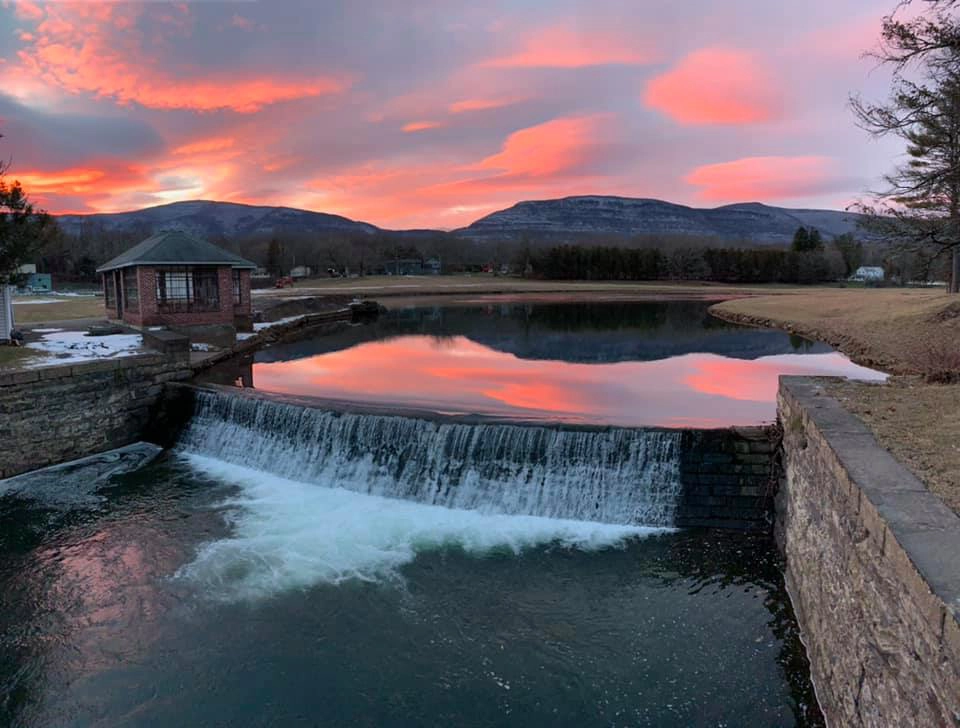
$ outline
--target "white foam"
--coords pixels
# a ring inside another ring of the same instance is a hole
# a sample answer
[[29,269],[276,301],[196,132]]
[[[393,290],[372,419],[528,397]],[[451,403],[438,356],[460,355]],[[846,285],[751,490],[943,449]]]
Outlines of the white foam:
[[208,475],[239,486],[242,492],[225,502],[233,528],[231,536],[202,546],[193,562],[181,568],[176,576],[201,583],[211,596],[227,599],[254,599],[287,590],[352,579],[387,580],[398,577],[398,568],[412,561],[419,552],[455,545],[476,556],[499,550],[517,553],[526,548],[551,544],[590,551],[625,545],[629,539],[664,532],[670,529],[617,525],[518,515],[492,515],[363,494],[339,488],[302,483],[199,455],[185,455],[192,467]]

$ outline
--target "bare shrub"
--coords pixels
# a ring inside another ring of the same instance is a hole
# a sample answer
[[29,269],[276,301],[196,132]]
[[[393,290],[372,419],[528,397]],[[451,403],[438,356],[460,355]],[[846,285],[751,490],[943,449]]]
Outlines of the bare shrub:
[[929,342],[918,358],[918,366],[926,381],[930,383],[960,383],[960,342],[946,337]]

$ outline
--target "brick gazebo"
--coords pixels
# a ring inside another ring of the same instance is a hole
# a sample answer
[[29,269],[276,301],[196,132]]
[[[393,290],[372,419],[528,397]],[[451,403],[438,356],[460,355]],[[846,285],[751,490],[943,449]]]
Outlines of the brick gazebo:
[[103,275],[103,288],[108,318],[142,327],[166,325],[176,329],[191,329],[199,327],[229,327],[249,331],[252,326],[250,283],[255,264],[208,242],[190,236],[180,231],[168,231],[155,234],[98,268],[97,272]]

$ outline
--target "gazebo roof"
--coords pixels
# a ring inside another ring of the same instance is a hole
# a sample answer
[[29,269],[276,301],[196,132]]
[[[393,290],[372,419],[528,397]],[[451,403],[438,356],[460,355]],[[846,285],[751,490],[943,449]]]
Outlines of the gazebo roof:
[[154,234],[98,268],[96,272],[104,272],[132,266],[147,265],[203,265],[230,266],[234,268],[257,268],[254,263],[206,241],[195,238],[181,231],[165,231]]

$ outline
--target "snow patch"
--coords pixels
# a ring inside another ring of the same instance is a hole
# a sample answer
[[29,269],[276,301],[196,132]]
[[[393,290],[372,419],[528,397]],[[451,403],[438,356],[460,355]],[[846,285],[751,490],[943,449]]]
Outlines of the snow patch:
[[256,323],[253,325],[255,333],[269,328],[294,322],[305,318],[310,314],[303,314],[301,315],[293,316],[270,322]]
[[44,334],[41,341],[28,343],[26,347],[52,355],[55,358],[36,363],[38,365],[85,361],[126,356],[136,353],[143,345],[142,337],[137,334],[121,334],[93,337],[79,331],[68,331]]

